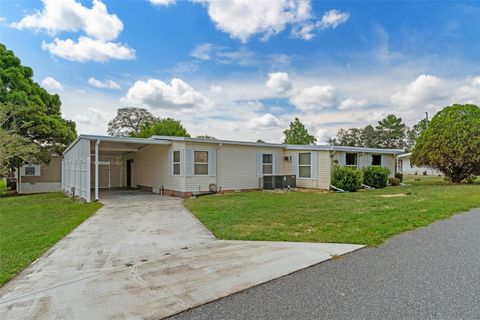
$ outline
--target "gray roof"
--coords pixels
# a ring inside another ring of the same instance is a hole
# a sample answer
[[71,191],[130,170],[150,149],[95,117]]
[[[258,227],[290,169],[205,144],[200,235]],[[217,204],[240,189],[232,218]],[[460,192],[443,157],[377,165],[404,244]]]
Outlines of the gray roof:
[[260,143],[243,141],[229,140],[219,140],[200,138],[185,137],[165,136],[157,136],[155,135],[149,138],[116,137],[96,135],[79,135],[75,141],[64,151],[65,154],[77,141],[81,139],[128,143],[151,144],[156,144],[169,145],[173,141],[215,144],[242,145],[247,146],[264,147],[283,148],[289,150],[305,150],[334,151],[352,152],[361,153],[403,154],[406,152],[402,149],[391,149],[371,148],[325,145],[297,145],[289,144],[267,143]]
[[402,149],[393,149],[371,148],[324,145],[298,145],[288,144],[266,143],[261,143],[241,141],[231,140],[219,140],[199,138],[185,137],[157,136],[152,136],[151,138],[156,140],[177,141],[191,142],[200,143],[219,144],[240,145],[264,147],[269,147],[284,148],[288,150],[310,150],[333,151],[356,152],[374,153],[395,154],[402,154],[406,151]]
[[96,135],[84,135],[80,135],[67,147],[63,153],[64,154],[76,144],[79,140],[83,139],[95,141],[98,140],[100,141],[113,142],[129,143],[144,144],[170,145],[171,141],[160,140],[156,140],[151,138],[145,138],[123,137],[108,136]]

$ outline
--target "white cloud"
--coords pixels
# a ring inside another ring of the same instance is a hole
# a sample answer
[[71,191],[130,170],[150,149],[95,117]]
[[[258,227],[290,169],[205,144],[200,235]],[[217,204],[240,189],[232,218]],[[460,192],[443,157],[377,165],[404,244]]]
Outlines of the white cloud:
[[84,7],[81,3],[74,0],[43,0],[44,8],[30,15],[27,15],[18,22],[10,24],[10,26],[21,30],[26,29],[30,29],[37,32],[42,31],[46,31],[50,36],[54,36],[61,32],[83,32],[86,34],[79,37],[77,42],[71,39],[62,39],[56,38],[50,43],[43,41],[42,48],[49,51],[53,55],[69,60],[83,62],[93,60],[93,61],[104,62],[114,59],[125,60],[130,60],[135,58],[135,51],[124,44],[113,42],[119,35],[123,29],[123,22],[114,14],[109,13],[105,4],[99,0],[93,0],[91,8]]
[[331,134],[328,129],[324,128],[321,128],[316,131],[315,136],[317,139],[317,143],[325,143],[329,140],[327,139],[334,134]]
[[112,80],[108,80],[102,81],[98,80],[93,77],[91,77],[88,79],[88,83],[93,86],[98,88],[115,89],[121,89],[121,88],[116,82]]
[[349,19],[350,15],[348,12],[342,12],[338,10],[333,9],[333,10],[328,11],[323,15],[321,20],[317,23],[317,27],[321,29],[333,28],[334,29],[339,25],[346,22]]
[[109,122],[110,118],[111,120],[111,115],[107,112],[94,108],[87,108],[88,112],[83,112],[85,113],[75,115],[73,118],[74,121],[82,125],[87,125],[91,126],[104,125]]
[[277,72],[273,73],[268,73],[269,78],[266,83],[266,86],[270,89],[274,91],[279,94],[284,94],[289,92],[293,87],[291,82],[290,82],[288,73],[284,72]]
[[42,44],[42,48],[49,51],[53,55],[61,57],[67,60],[82,62],[85,62],[91,60],[99,62],[106,62],[113,59],[124,60],[131,60],[135,58],[135,50],[130,48],[127,46],[120,43],[105,42],[81,36],[77,43],[71,39],[62,40],[57,38],[56,37],[52,43],[46,43],[45,40]]
[[342,110],[351,109],[362,108],[366,106],[367,104],[367,100],[363,99],[358,99],[348,98],[340,102],[338,109]]
[[[231,64],[243,66],[248,66],[257,64],[257,58],[255,53],[247,48],[243,46],[235,50],[225,47],[214,45],[210,43],[204,43],[198,45],[194,48],[190,54],[190,56],[203,61],[213,60],[221,64]],[[194,63],[198,63],[200,61],[194,61]]]
[[213,105],[211,101],[182,80],[174,77],[169,84],[157,79],[150,79],[146,81],[136,81],[134,85],[130,87],[125,97],[121,99],[122,102],[148,105],[153,108],[164,109],[188,109],[197,108],[201,110],[207,110]]
[[42,86],[44,87],[49,91],[55,92],[64,90],[63,89],[63,85],[58,81],[52,77],[45,77],[41,82]]
[[467,103],[480,104],[480,75],[472,78],[468,78],[463,85],[460,85],[453,94],[453,102],[460,103]]
[[290,97],[290,102],[294,105],[300,110],[304,111],[319,110],[326,107],[331,107],[335,105],[337,99],[336,94],[336,90],[333,86],[329,85],[323,86],[316,85],[298,90],[295,94]]
[[203,44],[197,45],[194,50],[190,53],[191,56],[201,60],[210,60],[211,58],[211,52],[213,48],[213,44],[209,43],[205,43]]
[[233,38],[238,39],[243,42],[247,42],[251,36],[258,34],[262,35],[262,39],[266,40],[273,35],[283,31],[287,25],[296,25],[312,18],[311,8],[309,0],[289,0],[267,1],[233,0],[216,1],[214,0],[193,0],[206,5],[210,17],[218,29],[229,34]]
[[223,92],[223,88],[221,86],[217,86],[213,85],[210,87],[210,91],[213,93],[217,94],[221,94]]
[[148,0],[151,4],[155,5],[164,6],[168,6],[176,3],[176,0]]
[[253,118],[247,122],[246,127],[250,129],[254,129],[269,128],[282,126],[284,125],[283,121],[278,118],[270,113],[268,113],[261,116]]
[[402,107],[419,107],[426,106],[440,99],[444,98],[448,95],[444,81],[438,77],[426,74],[422,74],[413,81],[407,85],[404,89],[392,94],[390,99],[392,104]]
[[309,22],[304,24],[300,25],[297,26],[292,29],[292,35],[295,37],[301,38],[305,40],[311,40],[314,36],[315,24]]
[[72,0],[43,0],[44,7],[42,11],[38,11],[31,15],[26,15],[23,19],[18,22],[10,24],[13,27],[19,29],[32,29],[38,32],[44,30],[51,35],[55,35],[60,32],[74,32],[82,30],[90,37],[101,40],[106,41],[115,39],[123,29],[123,22],[114,14],[109,14],[104,3],[99,0],[94,0],[91,9],[85,7],[79,2]]
[[471,81],[471,84],[474,85],[480,86],[480,76],[476,76],[478,77],[474,77]]
[[256,64],[257,62],[255,58],[255,54],[251,51],[245,47],[241,47],[239,50],[233,51],[229,51],[219,50],[216,54],[216,59],[218,63],[225,64],[234,64],[242,66],[247,66]]

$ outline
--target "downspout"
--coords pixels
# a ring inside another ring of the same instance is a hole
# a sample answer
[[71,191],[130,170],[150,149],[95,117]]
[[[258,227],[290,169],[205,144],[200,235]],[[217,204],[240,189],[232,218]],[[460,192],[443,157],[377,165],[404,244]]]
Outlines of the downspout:
[[99,149],[100,141],[98,138],[95,145],[95,201],[98,201],[99,199],[99,182],[98,184],[99,174],[98,170],[99,166]]
[[20,188],[21,184],[21,177],[20,168],[22,167],[18,166],[17,169],[17,188],[16,192],[19,193],[21,193],[21,186]]

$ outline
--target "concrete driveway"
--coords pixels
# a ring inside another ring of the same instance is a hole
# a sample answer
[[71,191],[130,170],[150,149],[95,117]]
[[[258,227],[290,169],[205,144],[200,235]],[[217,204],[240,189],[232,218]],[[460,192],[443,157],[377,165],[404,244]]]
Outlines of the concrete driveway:
[[279,277],[360,248],[360,245],[235,241],[219,241],[183,206],[181,199],[150,194],[134,191],[117,191],[103,194],[104,207],[77,228],[14,279],[0,289],[0,313],[3,319],[159,319],[203,304]]

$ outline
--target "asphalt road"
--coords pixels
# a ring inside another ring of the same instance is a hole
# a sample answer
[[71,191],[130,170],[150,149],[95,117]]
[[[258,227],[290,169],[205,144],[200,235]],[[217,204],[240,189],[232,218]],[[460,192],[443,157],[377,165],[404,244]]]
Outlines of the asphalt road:
[[188,311],[171,318],[176,320],[185,319],[395,319],[480,319],[480,208],[392,238],[379,248],[362,249],[338,259],[328,261]]

